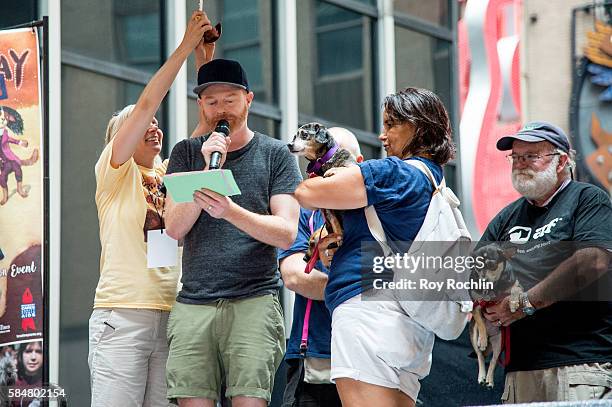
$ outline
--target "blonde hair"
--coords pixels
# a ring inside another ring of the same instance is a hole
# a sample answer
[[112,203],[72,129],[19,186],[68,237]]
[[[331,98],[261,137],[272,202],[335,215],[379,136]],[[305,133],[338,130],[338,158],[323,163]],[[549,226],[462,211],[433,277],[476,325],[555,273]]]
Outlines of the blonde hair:
[[[105,145],[107,145],[115,136],[121,127],[133,111],[135,105],[131,104],[126,106],[121,110],[114,113],[108,123],[105,136]],[[160,166],[163,162],[160,156],[158,154],[155,158],[155,166]]]
[[121,110],[114,113],[108,123],[106,131],[105,140],[105,146],[112,140],[119,130],[124,123],[131,114],[135,106],[136,105],[132,104],[126,106]]

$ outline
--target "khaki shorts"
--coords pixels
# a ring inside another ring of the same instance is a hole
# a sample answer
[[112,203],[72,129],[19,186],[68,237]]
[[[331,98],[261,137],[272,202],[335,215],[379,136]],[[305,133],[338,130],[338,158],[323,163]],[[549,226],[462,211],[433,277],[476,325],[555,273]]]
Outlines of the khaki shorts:
[[95,308],[92,313],[89,323],[89,346],[88,363],[90,368],[91,407],[124,406],[167,407],[169,404],[166,398],[166,364],[168,353],[166,330],[169,312],[149,309],[103,308]]
[[168,331],[169,356],[167,366],[168,398],[173,401],[180,398],[192,398],[219,399],[222,377],[225,377],[227,389],[225,396],[231,398],[237,396],[260,398],[270,402],[275,373],[282,360],[285,351],[284,324],[282,311],[277,295],[270,295],[234,300],[222,299],[209,304],[197,305],[175,303],[169,318]]
[[505,386],[502,398],[503,404],[555,401],[570,401],[612,399],[612,363],[592,363],[529,371],[522,371],[510,372],[506,374]]

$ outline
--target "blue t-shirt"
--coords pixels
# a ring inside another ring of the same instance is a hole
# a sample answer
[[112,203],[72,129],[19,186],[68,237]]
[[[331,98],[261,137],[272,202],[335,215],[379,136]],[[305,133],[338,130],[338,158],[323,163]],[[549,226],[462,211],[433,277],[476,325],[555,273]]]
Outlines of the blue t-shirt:
[[[431,198],[433,187],[424,173],[396,157],[388,157],[384,159],[370,160],[360,164],[367,194],[367,205],[374,205],[389,242],[404,242],[413,240],[423,223]],[[377,244],[370,244],[372,252],[362,253],[362,242],[376,242],[369,230],[363,208],[344,211],[343,220],[344,233],[342,246],[337,250],[332,261],[325,293],[325,301],[331,314],[338,305],[363,292],[363,286],[373,286],[362,281],[362,264],[371,271],[372,257],[381,253]],[[443,175],[442,167],[432,161],[419,157],[415,157],[428,166],[439,184]]]
[[[331,342],[331,316],[323,301],[317,301],[313,300],[311,308],[308,337],[308,348],[306,354],[307,357],[330,358],[331,352],[330,346]],[[296,293],[293,311],[293,320],[291,333],[287,347],[285,359],[290,359],[301,358],[300,351],[300,345],[307,300],[308,299]],[[308,249],[308,242],[311,235],[309,224],[309,220],[313,211],[301,209],[297,235],[296,239],[292,246],[286,250],[279,250],[278,256],[279,262],[283,259],[293,254],[302,252],[305,253]],[[324,224],[324,219],[320,211],[316,211],[313,220],[313,227],[315,231]],[[315,265],[316,269],[326,273],[328,272],[319,260]]]

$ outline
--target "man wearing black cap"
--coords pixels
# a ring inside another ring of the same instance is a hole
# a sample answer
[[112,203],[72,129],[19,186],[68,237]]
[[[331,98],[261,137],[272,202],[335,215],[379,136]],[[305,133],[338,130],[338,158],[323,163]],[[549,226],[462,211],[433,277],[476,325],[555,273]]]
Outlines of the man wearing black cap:
[[292,194],[302,179],[296,161],[282,142],[249,129],[247,123],[248,111],[255,95],[250,91],[246,73],[237,61],[215,59],[199,68],[198,86],[194,89],[205,128],[214,129],[221,119],[229,122],[230,133],[228,137],[216,132],[181,141],[173,148],[167,173],[208,170],[213,151],[221,153],[221,167],[231,170],[242,194],[229,198],[205,189],[194,193],[194,202],[178,204],[167,202],[167,234],[176,239],[184,239],[182,287],[171,313],[168,326],[169,356],[167,365],[168,397],[179,401],[180,406],[213,406],[219,394],[223,376],[227,387],[225,397],[232,398],[233,407],[266,406],[270,400],[275,372],[282,359],[285,347],[284,324],[278,293],[281,284],[277,268],[276,247],[288,249],[296,238],[299,207]]
[[506,348],[510,358],[506,371],[506,382],[502,399],[505,403],[612,398],[612,310],[609,286],[610,244],[612,237],[612,209],[608,195],[597,187],[572,180],[573,154],[567,136],[560,128],[544,121],[527,123],[518,133],[500,139],[496,147],[502,151],[512,150],[508,157],[512,167],[512,184],[522,197],[505,208],[491,221],[481,239],[481,245],[489,243],[516,248],[516,253],[506,264],[512,268],[524,290],[519,297],[519,310],[511,312],[508,297],[486,309],[486,318],[496,325],[510,327],[510,344]]

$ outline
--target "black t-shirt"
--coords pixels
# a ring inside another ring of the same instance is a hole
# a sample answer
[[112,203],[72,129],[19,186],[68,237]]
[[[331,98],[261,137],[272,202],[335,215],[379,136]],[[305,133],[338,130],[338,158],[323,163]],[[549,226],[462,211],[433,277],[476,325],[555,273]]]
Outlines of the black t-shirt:
[[[509,261],[524,290],[528,289],[551,273],[562,260],[574,254],[570,247],[597,246],[609,251],[612,238],[612,208],[609,196],[603,191],[593,185],[572,181],[544,207],[536,207],[523,198],[512,203],[505,208],[491,221],[481,239],[481,244],[485,242],[513,242],[518,251]],[[532,316],[528,316],[510,325],[510,362],[506,371],[532,370],[586,363],[612,361],[612,306],[608,283],[611,274],[610,269],[606,276],[577,294],[573,299],[581,298],[583,301],[561,301],[539,310]],[[599,293],[596,301],[584,301],[596,299],[592,296],[595,291]]]

